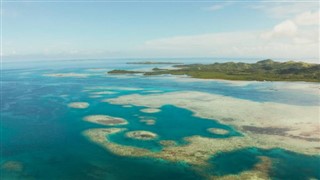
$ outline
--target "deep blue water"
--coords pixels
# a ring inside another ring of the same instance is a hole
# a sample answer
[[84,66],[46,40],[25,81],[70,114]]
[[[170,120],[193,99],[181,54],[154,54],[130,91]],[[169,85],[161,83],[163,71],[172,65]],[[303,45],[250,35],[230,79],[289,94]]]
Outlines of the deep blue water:
[[[186,136],[198,135],[215,138],[225,138],[242,135],[229,126],[223,125],[215,121],[194,117],[190,111],[169,105],[162,107],[160,113],[148,114],[139,111],[144,107],[125,108],[118,105],[112,105],[101,101],[102,99],[137,93],[142,94],[148,94],[147,90],[159,90],[163,92],[190,90],[213,93],[261,102],[279,102],[288,104],[309,105],[319,105],[319,97],[313,94],[296,91],[270,91],[274,84],[270,82],[252,84],[241,86],[234,86],[221,82],[180,82],[172,78],[159,78],[136,76],[123,78],[108,75],[103,71],[87,71],[88,68],[122,69],[141,69],[150,68],[154,66],[134,65],[127,65],[124,61],[72,61],[49,63],[38,63],[4,64],[1,79],[2,85],[1,92],[2,96],[1,107],[1,150],[2,154],[1,163],[8,161],[17,161],[22,163],[23,171],[15,172],[2,170],[2,179],[25,179],[29,178],[44,179],[201,179],[202,177],[192,170],[190,166],[182,162],[178,163],[171,163],[161,160],[142,158],[132,158],[115,156],[99,146],[87,140],[81,133],[85,130],[104,126],[83,121],[83,117],[94,114],[105,114],[125,118],[130,124],[121,126],[133,130],[145,130],[156,132],[159,136],[157,140],[143,142],[126,138],[123,136],[125,132],[113,135],[110,140],[120,144],[141,147],[157,151],[161,150],[160,140],[174,140],[179,144],[187,143],[182,140]],[[264,151],[256,149],[247,149],[229,153],[223,153],[212,158],[211,163],[217,165],[215,169],[208,169],[208,173],[217,174],[235,174],[251,168],[257,161],[256,157],[261,154],[279,159],[278,163],[273,168],[272,175],[273,179],[307,179],[311,177],[320,179],[319,174],[320,158],[301,155],[279,150]],[[141,90],[113,90],[118,94],[105,95],[101,98],[94,99],[89,97],[88,92],[83,92],[84,88],[96,86],[142,88]],[[69,72],[96,74],[85,78],[59,78],[42,76],[43,74]],[[88,109],[69,109],[66,104],[75,101],[85,101],[91,104]],[[229,134],[223,136],[210,134],[205,129],[215,127],[229,130]],[[147,116],[156,120],[156,124],[152,127],[140,122],[139,116]],[[241,165],[231,163],[235,162],[242,162]]]

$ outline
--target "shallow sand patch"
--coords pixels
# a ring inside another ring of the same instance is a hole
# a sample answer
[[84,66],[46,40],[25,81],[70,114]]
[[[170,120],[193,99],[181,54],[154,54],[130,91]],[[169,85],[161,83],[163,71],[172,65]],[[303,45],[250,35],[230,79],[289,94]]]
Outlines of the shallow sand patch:
[[164,91],[158,90],[146,90],[148,91],[144,91],[142,92],[149,93],[162,93]]
[[134,106],[130,105],[123,105],[122,107],[126,108],[130,108]]
[[311,94],[320,95],[320,83],[302,82],[297,83],[295,82],[270,82],[268,83],[272,83],[272,89],[277,91],[278,90],[301,92]]
[[89,94],[96,95],[106,95],[115,94],[118,92],[110,91],[102,91],[98,92],[93,92]]
[[152,119],[141,119],[140,122],[142,122],[146,124],[147,125],[155,125],[156,121]]
[[102,68],[88,68],[90,69],[86,69],[86,71],[95,72],[100,72],[103,71],[101,72],[107,71],[110,69]]
[[81,109],[85,109],[89,107],[89,103],[85,102],[71,102],[73,103],[69,103],[68,106],[68,107],[72,108]]
[[85,78],[89,76],[89,74],[72,73],[71,73],[57,73],[53,74],[43,74],[43,76],[54,77],[72,77],[81,78]]
[[142,109],[139,111],[146,113],[157,113],[161,111],[160,109],[156,108],[144,108],[146,109]]
[[228,130],[217,128],[208,128],[207,131],[214,134],[223,135],[227,134],[230,132]]
[[144,90],[141,88],[127,87],[111,86],[94,86],[90,87],[87,87],[84,89],[92,91],[93,90],[112,90],[127,91],[135,91]]
[[140,130],[138,131],[130,131],[125,134],[126,136],[126,137],[134,139],[143,140],[153,140],[157,138],[158,136],[158,135],[152,132]]
[[[257,147],[265,147],[266,141],[269,147],[277,147],[301,153],[310,154],[318,154],[320,151],[320,141],[319,106],[303,106],[291,105],[269,102],[257,102],[219,95],[192,91],[185,91],[181,92],[177,92],[143,95],[137,94],[127,95],[105,100],[112,104],[132,104],[138,106],[145,106],[151,108],[159,108],[164,105],[169,104],[182,108],[191,110],[195,116],[217,120],[222,123],[231,125],[251,140],[254,140],[253,144]],[[257,133],[259,128],[267,130],[268,133]],[[279,134],[278,132],[279,129],[285,129],[285,133]],[[268,131],[270,127],[278,130],[272,132]],[[254,128],[244,128],[252,125]]]
[[112,126],[115,125],[124,125],[129,123],[125,120],[125,119],[117,117],[115,117],[104,115],[89,115],[91,116],[86,116],[84,119],[84,120],[95,123],[99,124]]
[[104,96],[99,95],[92,95],[88,97],[91,98],[100,98]]

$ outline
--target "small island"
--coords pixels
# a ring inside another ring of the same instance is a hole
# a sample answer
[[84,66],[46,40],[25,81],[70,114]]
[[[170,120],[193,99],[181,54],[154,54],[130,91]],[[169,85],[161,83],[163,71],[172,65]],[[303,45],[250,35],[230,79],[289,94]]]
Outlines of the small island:
[[[187,75],[193,78],[206,79],[216,79],[233,80],[256,81],[297,81],[316,82],[320,82],[320,65],[302,62],[286,61],[288,62],[277,62],[270,59],[266,59],[255,63],[231,62],[222,63],[204,64],[173,65],[179,69],[162,69],[154,68],[153,71],[147,72],[137,72],[146,75],[160,75],[164,74],[179,75]],[[137,71],[113,70],[108,73],[114,74],[118,73],[129,74],[133,74]]]
[[150,61],[144,61],[142,62],[128,62],[125,64],[147,64],[145,65],[152,64],[165,65],[166,64],[170,65],[175,64],[182,64],[184,63],[172,62],[164,62]]
[[132,74],[145,73],[144,71],[137,71],[123,70],[116,70],[118,69],[110,71],[109,70],[108,74]]

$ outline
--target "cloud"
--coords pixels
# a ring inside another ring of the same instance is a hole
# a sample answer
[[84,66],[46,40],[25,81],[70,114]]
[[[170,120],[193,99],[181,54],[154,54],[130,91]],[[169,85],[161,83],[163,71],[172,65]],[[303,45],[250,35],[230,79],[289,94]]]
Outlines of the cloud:
[[205,8],[206,10],[211,11],[216,11],[224,8],[230,5],[232,5],[232,3],[230,2],[227,2],[223,3],[217,3],[209,7]]
[[301,13],[308,11],[318,11],[319,7],[319,3],[317,2],[304,2],[300,1],[302,2],[260,2],[247,6],[251,9],[255,9],[256,10],[265,12],[268,16],[275,18],[289,18]]
[[309,11],[297,15],[293,18],[292,19],[288,19],[274,26],[272,30],[262,33],[261,36],[264,39],[280,39],[289,38],[294,43],[298,43],[302,44],[316,42],[314,43],[319,43],[319,12],[313,12]]
[[247,58],[251,57],[264,58],[283,58],[305,60],[310,58],[315,59],[319,59],[319,36],[316,29],[306,30],[301,31],[297,30],[296,26],[292,21],[288,21],[282,23],[274,28],[274,30],[277,35],[272,35],[272,38],[262,38],[262,31],[235,32],[215,33],[195,35],[170,37],[166,38],[150,40],[145,42],[144,46],[140,47],[140,52],[148,52],[154,55],[162,57],[224,57]]
[[282,22],[274,27],[273,30],[270,31],[262,34],[261,37],[265,39],[276,38],[288,37],[292,37],[295,36],[298,30],[298,28],[296,24],[292,21],[291,20],[287,20],[283,22]]
[[295,23],[299,25],[305,26],[314,25],[319,25],[320,12],[319,11],[311,12],[313,11],[308,11],[306,12],[305,12],[296,16],[294,20]]

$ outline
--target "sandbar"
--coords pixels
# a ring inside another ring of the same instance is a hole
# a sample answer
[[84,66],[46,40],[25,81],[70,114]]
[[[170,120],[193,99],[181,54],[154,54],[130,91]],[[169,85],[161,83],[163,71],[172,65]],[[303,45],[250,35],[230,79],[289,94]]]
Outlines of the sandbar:
[[230,132],[228,130],[217,128],[208,128],[207,131],[214,134],[223,135],[227,134]]
[[95,123],[99,124],[112,126],[117,125],[124,125],[129,123],[125,120],[125,119],[117,117],[114,117],[106,115],[89,115],[91,116],[86,116],[84,119],[84,120]]
[[156,108],[144,108],[146,109],[142,109],[139,111],[146,113],[157,113],[161,111],[160,109]]
[[126,136],[126,137],[134,139],[143,140],[153,140],[157,138],[158,136],[158,135],[152,132],[140,130],[136,131],[130,131],[125,134]]
[[108,91],[102,91],[98,92],[93,92],[89,94],[96,95],[104,95],[115,94],[118,92]]

